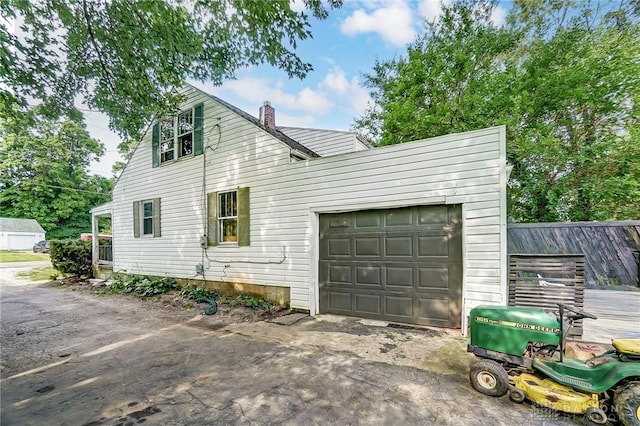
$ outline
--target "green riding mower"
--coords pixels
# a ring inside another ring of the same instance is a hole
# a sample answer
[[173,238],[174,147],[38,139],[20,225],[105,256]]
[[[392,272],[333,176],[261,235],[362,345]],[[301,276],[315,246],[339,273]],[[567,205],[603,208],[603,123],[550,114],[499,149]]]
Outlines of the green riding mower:
[[470,366],[470,378],[472,386],[478,391],[486,395],[498,397],[508,394],[511,400],[520,403],[526,399],[539,406],[567,413],[584,415],[584,422],[588,425],[602,425],[609,421],[620,422],[626,426],[640,426],[640,339],[614,339],[612,343],[613,349],[588,358],[569,356],[566,336],[574,321],[586,318],[597,319],[592,315],[561,304],[556,312],[530,308],[498,306],[479,306],[470,311],[470,343],[467,350],[480,359]]

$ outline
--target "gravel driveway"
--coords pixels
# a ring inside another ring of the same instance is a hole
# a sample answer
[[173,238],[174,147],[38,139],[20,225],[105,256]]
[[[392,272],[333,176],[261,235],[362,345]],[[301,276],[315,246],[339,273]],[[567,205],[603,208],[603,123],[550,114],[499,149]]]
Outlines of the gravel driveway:
[[163,306],[129,297],[101,297],[14,280],[15,269],[2,268],[0,281],[1,343],[1,425],[132,425],[141,423],[167,425],[253,424],[422,425],[576,425],[571,417],[557,417],[526,404],[517,405],[504,398],[494,399],[477,393],[469,386],[466,341],[457,332],[438,329],[397,329],[342,317],[321,316],[286,326],[265,322],[243,322],[230,324],[224,317],[195,315],[182,316],[163,311]]

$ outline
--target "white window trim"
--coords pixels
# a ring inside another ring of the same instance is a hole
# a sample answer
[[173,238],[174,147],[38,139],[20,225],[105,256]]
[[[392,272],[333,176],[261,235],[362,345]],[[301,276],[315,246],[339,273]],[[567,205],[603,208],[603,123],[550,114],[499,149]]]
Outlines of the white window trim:
[[[195,126],[194,120],[195,116],[195,107],[181,111],[174,115],[166,117],[160,120],[158,146],[158,157],[160,165],[177,161],[182,158],[192,156],[194,152]],[[172,121],[173,129],[172,141],[173,145],[172,149],[164,152],[162,150],[162,144],[166,141],[170,141],[170,139],[163,139],[162,123]],[[185,114],[191,114],[191,131],[189,132],[179,133],[179,117]],[[190,154],[180,155],[182,151],[180,144],[180,137],[188,134],[191,133],[191,150]],[[173,151],[173,156],[171,159],[163,160],[163,154],[170,151]]]
[[[238,190],[232,190],[228,191],[219,192],[217,201],[218,205],[217,207],[218,215],[217,219],[218,223],[218,244],[229,245],[238,245],[237,237],[238,238]],[[235,215],[229,216],[224,216],[222,206],[222,196],[229,194],[235,194]],[[236,226],[234,240],[224,241],[224,220],[235,220]]]
[[[140,237],[147,238],[154,238],[154,217],[153,213],[154,209],[154,200],[144,200],[140,202]],[[151,233],[145,233],[145,219],[151,219]],[[151,213],[149,217],[145,216],[145,206],[148,202],[151,206]]]

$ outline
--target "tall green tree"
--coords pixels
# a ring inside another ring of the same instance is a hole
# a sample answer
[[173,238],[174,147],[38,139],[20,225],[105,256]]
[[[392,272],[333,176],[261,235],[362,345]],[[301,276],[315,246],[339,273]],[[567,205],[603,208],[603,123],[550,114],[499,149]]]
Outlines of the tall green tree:
[[497,29],[489,19],[495,2],[475,1],[457,2],[445,7],[439,20],[426,26],[425,34],[409,47],[406,57],[396,61],[378,62],[372,73],[364,76],[375,104],[355,124],[355,129],[374,137],[377,143],[383,145],[502,124],[507,125],[507,151],[509,160],[514,167],[510,182],[510,214],[515,220],[532,222],[631,219],[640,218],[640,203],[637,196],[640,160],[638,146],[640,91],[640,31],[637,10],[623,2],[618,5],[590,2],[518,0],[514,3],[505,26]]
[[36,219],[46,231],[48,239],[65,238],[77,238],[81,232],[91,232],[91,217],[88,211],[93,207],[109,200],[112,180],[99,176],[89,176],[88,169],[90,162],[104,153],[104,146],[98,141],[90,137],[83,123],[82,116],[78,111],[71,111],[71,115],[63,120],[51,120],[38,115],[37,109],[18,115],[5,114],[0,121],[0,210],[5,217],[28,218]]
[[220,84],[225,79],[232,78],[237,70],[248,65],[267,63],[285,70],[292,77],[304,77],[313,67],[296,56],[295,49],[298,42],[310,37],[310,14],[320,19],[326,18],[329,8],[341,6],[341,0],[304,0],[308,12],[293,11],[288,0],[261,1],[245,0],[117,0],[103,1],[81,0],[5,0],[0,2],[0,14],[16,24],[11,28],[3,22],[0,28],[0,81],[11,90],[0,90],[1,100],[6,104],[17,103],[23,107],[28,97],[44,103],[51,114],[72,110],[77,97],[84,97],[90,107],[106,113],[110,118],[110,126],[125,138],[136,138],[155,115],[174,109],[180,100],[172,90],[188,78]]

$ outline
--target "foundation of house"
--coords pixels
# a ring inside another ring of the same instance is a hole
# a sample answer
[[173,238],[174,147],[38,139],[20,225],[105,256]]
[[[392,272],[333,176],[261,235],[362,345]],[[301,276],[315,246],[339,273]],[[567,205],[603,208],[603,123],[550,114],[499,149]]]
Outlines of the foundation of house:
[[111,265],[101,264],[93,264],[93,272],[94,278],[102,279],[106,279],[110,277],[113,273],[113,269]]
[[[208,280],[196,281],[199,285],[209,290],[228,295],[233,295],[243,293],[247,293],[264,299],[271,302],[284,306],[290,306],[290,288],[281,286],[273,286],[250,284],[225,282]],[[193,280],[178,278],[177,283],[181,288],[189,282],[193,283]]]

